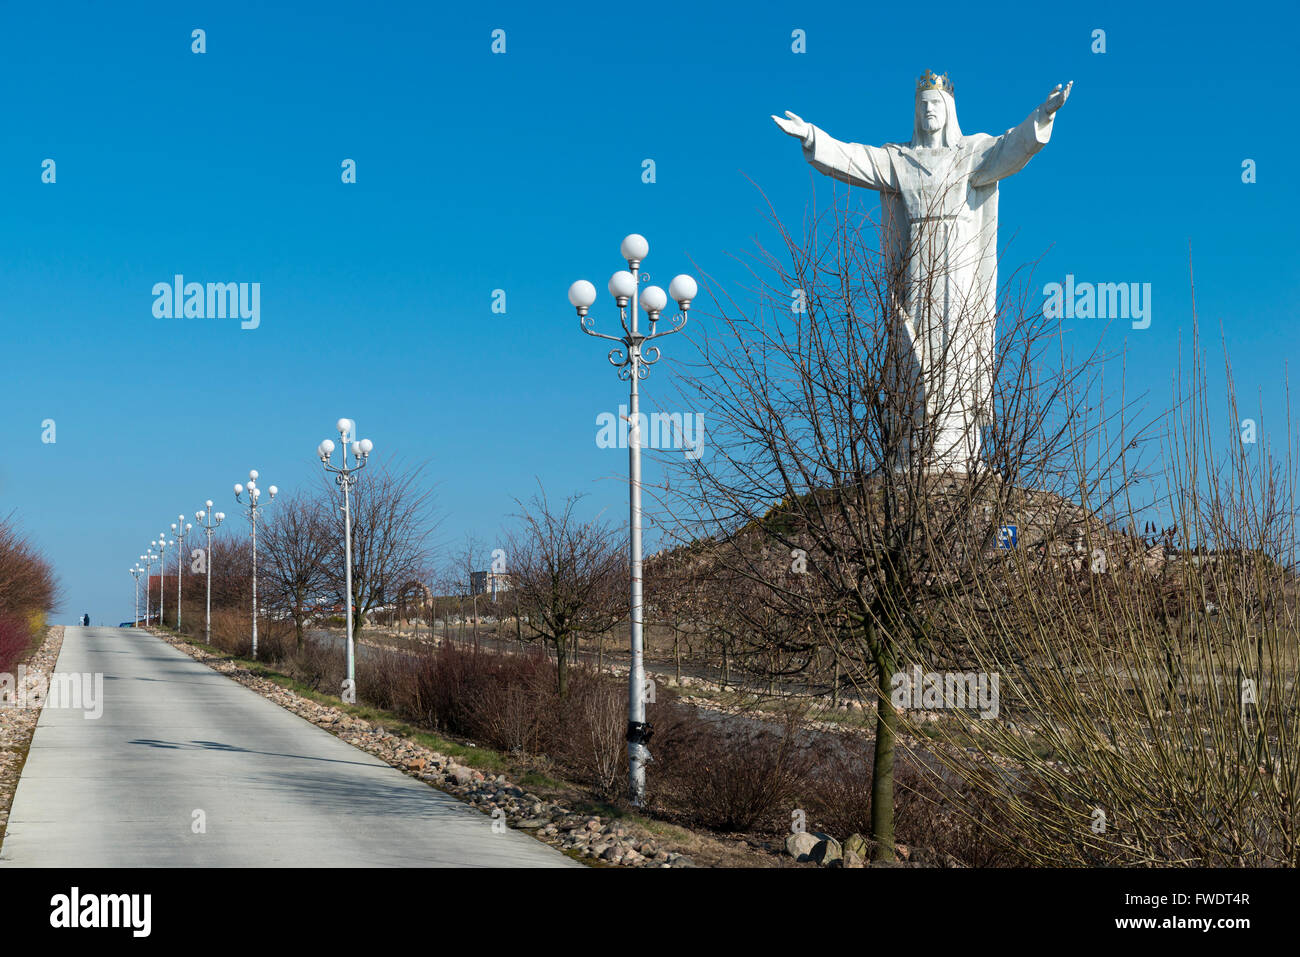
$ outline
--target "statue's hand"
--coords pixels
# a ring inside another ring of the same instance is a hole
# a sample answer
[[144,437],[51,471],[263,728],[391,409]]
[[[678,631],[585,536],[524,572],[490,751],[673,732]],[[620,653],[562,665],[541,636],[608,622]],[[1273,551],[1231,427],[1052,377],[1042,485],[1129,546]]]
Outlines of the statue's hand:
[[811,146],[813,126],[791,111],[785,111],[786,120],[774,115],[771,117],[783,132],[802,141],[805,146]]
[[1044,110],[1049,116],[1055,113],[1067,101],[1072,85],[1072,80],[1063,87],[1059,83],[1049,95],[1043,105]]

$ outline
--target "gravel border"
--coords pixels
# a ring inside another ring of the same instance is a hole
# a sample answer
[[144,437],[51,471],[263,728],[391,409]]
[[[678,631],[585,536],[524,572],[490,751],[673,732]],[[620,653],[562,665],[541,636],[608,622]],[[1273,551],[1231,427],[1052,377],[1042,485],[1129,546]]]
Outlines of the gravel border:
[[[19,708],[0,700],[0,846],[1,850],[12,803],[35,729],[45,702],[42,698],[37,708]],[[48,679],[55,667],[64,638],[64,625],[48,626],[47,634],[40,647],[27,659],[19,663],[29,673],[40,673]]]

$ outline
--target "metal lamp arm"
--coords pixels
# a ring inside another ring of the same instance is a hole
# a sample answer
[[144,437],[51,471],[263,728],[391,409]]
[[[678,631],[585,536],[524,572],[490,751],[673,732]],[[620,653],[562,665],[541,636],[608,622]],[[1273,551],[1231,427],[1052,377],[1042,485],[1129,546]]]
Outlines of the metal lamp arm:
[[[591,327],[594,323],[594,317],[588,315],[579,318],[580,329],[587,334],[594,337],[605,339],[616,342],[627,344],[625,337],[618,337],[594,331]],[[626,332],[626,325],[624,325],[625,330]]]
[[676,333],[681,331],[687,323],[687,314],[683,312],[674,317],[672,327],[668,329],[654,332],[645,336],[645,340],[651,340]]

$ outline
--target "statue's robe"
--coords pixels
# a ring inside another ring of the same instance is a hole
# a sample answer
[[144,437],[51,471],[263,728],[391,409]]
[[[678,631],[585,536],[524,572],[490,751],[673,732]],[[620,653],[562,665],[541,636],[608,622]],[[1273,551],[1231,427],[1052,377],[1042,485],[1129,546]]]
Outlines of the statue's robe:
[[811,146],[804,146],[805,157],[816,169],[846,183],[881,192],[882,248],[895,266],[891,294],[907,348],[900,351],[918,388],[916,419],[923,418],[934,443],[926,456],[930,470],[973,471],[980,457],[980,427],[990,422],[997,290],[997,227],[998,181],[1019,171],[1049,140],[1054,117],[1040,106],[1020,125],[1000,136],[978,134],[961,136],[956,145],[931,148],[895,143],[877,147],[839,141],[814,126]]

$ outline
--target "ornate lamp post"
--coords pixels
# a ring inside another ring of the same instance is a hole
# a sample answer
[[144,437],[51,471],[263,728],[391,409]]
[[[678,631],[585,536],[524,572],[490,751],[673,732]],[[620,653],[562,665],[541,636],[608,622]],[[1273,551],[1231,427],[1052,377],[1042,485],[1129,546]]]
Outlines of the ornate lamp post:
[[140,560],[146,563],[145,591],[146,601],[146,614],[145,623],[147,628],[151,620],[150,605],[150,593],[149,580],[151,576],[151,569],[153,561],[158,558],[150,549],[147,553],[140,556]]
[[212,533],[224,520],[225,515],[221,512],[212,513],[213,500],[207,500],[205,504],[206,508],[196,512],[195,519],[200,523],[200,527],[206,531],[207,539],[207,550],[205,556],[205,564],[207,585],[205,628],[205,643],[211,645],[210,628],[212,554]]
[[178,515],[179,523],[172,523],[171,528],[176,537],[175,541],[178,547],[177,554],[178,579],[177,586],[178,591],[177,600],[177,632],[181,630],[182,580],[182,564],[184,556],[184,541],[186,533],[192,529],[192,524],[185,524],[185,515]]
[[[247,489],[249,498],[246,506],[252,530],[252,560],[253,564],[252,575],[252,651],[253,659],[257,658],[258,637],[257,628],[257,514],[259,509],[266,506],[259,503],[260,490],[256,485],[258,474],[257,470],[250,470]],[[236,500],[243,504],[241,497],[245,489],[241,483],[235,483],[234,488]],[[268,502],[276,496],[278,490],[276,486],[270,486]]]
[[[650,277],[640,274],[640,265],[649,252],[648,241],[637,233],[624,238],[619,249],[629,268],[614,273],[607,286],[619,309],[623,336],[615,336],[596,332],[588,310],[597,300],[595,287],[585,279],[572,283],[568,297],[577,312],[582,332],[621,344],[607,355],[610,363],[618,369],[619,378],[629,382],[630,645],[628,732],[630,802],[641,807],[645,794],[645,766],[650,756],[646,746],[652,732],[645,720],[643,645],[641,462],[640,455],[641,440],[638,383],[660,357],[658,347],[645,345],[651,340],[680,331],[685,325],[690,304],[699,289],[690,275],[678,275],[671,281],[668,293],[654,285],[641,290],[639,285]],[[657,331],[657,324],[670,296],[681,308],[668,330]],[[638,326],[638,300],[649,321],[649,333],[641,333]]]
[[151,545],[157,548],[159,552],[158,558],[160,571],[159,627],[162,628],[164,624],[165,590],[165,549],[171,545],[175,544],[174,540],[170,542],[166,539],[165,533],[160,533],[157,541],[151,541]]
[[139,593],[140,575],[145,573],[145,569],[141,568],[138,563],[130,569],[130,573],[133,577],[135,581],[135,608],[133,622],[133,627],[138,626],[139,620]]
[[341,458],[339,467],[332,466],[331,459],[335,446],[333,441],[329,439],[322,441],[316,450],[325,470],[336,475],[336,482],[343,491],[343,509],[345,520],[345,563],[347,683],[345,691],[355,702],[355,652],[353,630],[350,501],[350,490],[356,480],[354,473],[365,467],[373,447],[371,440],[352,440],[350,447],[354,463],[348,466],[349,437],[355,430],[355,424],[351,419],[342,418],[335,424],[340,434]]

